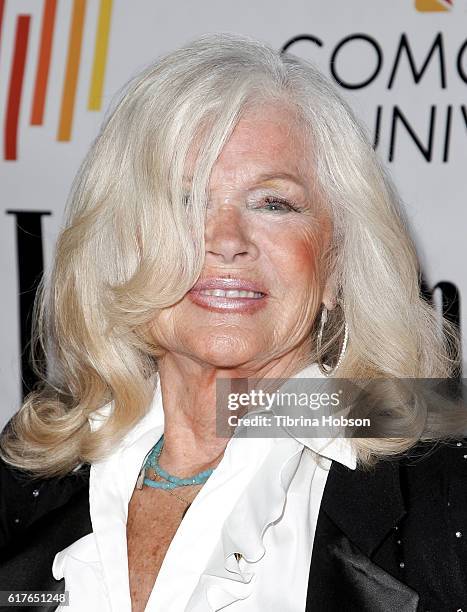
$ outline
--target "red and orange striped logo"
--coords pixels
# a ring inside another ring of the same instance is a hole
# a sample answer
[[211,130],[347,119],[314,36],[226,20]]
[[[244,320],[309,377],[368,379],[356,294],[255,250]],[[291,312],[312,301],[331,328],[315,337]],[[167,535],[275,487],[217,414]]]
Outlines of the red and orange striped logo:
[[[28,56],[28,45],[32,15],[22,14],[16,16],[16,25],[8,90],[4,129],[4,160],[14,160],[18,159],[18,130],[26,63]],[[73,0],[71,19],[69,29],[67,54],[56,140],[67,141],[71,140],[82,45],[87,0]],[[35,57],[37,61],[31,109],[30,124],[36,126],[43,125],[47,95],[47,91],[56,23],[57,0],[44,0],[38,51]],[[87,109],[96,111],[101,109],[103,85],[104,83],[113,0],[100,0],[97,26],[95,39],[93,63],[90,79]],[[5,10],[6,0],[0,0],[0,38]]]

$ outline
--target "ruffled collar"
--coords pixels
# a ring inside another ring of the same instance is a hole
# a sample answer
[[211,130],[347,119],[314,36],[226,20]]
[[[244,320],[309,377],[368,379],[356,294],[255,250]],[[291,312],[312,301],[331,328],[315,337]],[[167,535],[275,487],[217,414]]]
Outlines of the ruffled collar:
[[[262,464],[248,485],[223,525],[220,540],[203,572],[186,608],[186,612],[197,612],[216,611],[236,601],[245,599],[251,595],[255,587],[256,577],[251,565],[261,560],[265,553],[264,535],[268,526],[276,522],[283,514],[289,488],[300,463],[305,447],[302,442],[292,438],[275,439]],[[330,445],[327,452],[328,456],[332,454],[335,460],[339,456],[342,463],[352,469],[353,461],[345,451],[340,455],[340,447]],[[235,553],[240,554],[242,558],[238,559]],[[327,456],[325,460],[331,463]]]

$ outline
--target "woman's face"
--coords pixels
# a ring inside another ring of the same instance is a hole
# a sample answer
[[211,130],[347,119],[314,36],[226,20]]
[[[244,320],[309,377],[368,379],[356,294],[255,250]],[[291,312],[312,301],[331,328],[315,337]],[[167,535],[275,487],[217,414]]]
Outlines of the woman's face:
[[326,283],[323,256],[330,237],[330,223],[315,195],[313,172],[302,129],[292,111],[275,106],[264,106],[246,113],[237,125],[214,166],[210,182],[210,198],[207,211],[205,231],[206,248],[204,266],[198,282],[178,303],[159,312],[152,328],[157,343],[168,351],[214,367],[251,369],[255,371],[288,355],[288,359],[309,351],[308,338],[314,320],[322,301],[332,308],[332,290]]

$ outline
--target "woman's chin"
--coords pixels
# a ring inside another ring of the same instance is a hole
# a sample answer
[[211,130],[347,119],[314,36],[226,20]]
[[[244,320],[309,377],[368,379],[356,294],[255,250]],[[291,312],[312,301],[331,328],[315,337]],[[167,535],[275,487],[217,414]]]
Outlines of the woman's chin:
[[234,369],[250,362],[254,361],[260,351],[260,347],[251,345],[247,342],[243,342],[238,338],[227,337],[218,337],[213,341],[212,339],[201,345],[194,353],[200,361],[218,368]]

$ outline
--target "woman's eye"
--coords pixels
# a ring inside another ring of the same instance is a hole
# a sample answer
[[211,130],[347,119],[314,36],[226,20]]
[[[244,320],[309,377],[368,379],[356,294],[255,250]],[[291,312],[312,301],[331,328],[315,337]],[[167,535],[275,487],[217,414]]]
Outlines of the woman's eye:
[[281,212],[294,211],[298,212],[298,208],[291,203],[286,200],[283,200],[279,198],[271,197],[270,199],[269,197],[264,199],[264,207],[268,210]]

